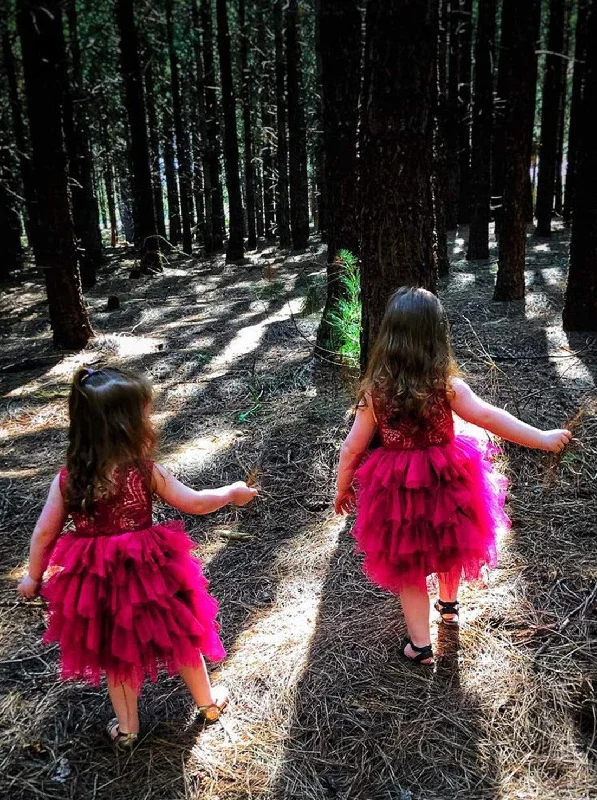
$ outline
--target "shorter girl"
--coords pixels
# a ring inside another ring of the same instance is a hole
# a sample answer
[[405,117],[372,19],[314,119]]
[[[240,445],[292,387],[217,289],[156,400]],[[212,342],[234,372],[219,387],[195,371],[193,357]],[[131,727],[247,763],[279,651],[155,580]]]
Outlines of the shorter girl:
[[[379,586],[399,594],[409,636],[400,647],[403,657],[427,666],[434,663],[430,640],[427,576],[437,573],[440,594],[435,606],[445,624],[458,624],[457,592],[461,578],[478,579],[482,566],[496,563],[496,532],[510,523],[504,513],[505,479],[495,473],[476,439],[454,433],[453,413],[505,439],[528,447],[560,452],[572,437],[568,430],[542,431],[481,400],[456,374],[445,313],[437,297],[426,290],[402,287],[390,298],[359,394],[354,424],[342,447],[337,478],[336,513],[350,512],[355,502],[353,483],[357,486],[357,518],[353,532],[359,549],[364,555],[364,572]],[[382,443],[361,463],[376,431]]]
[[[230,503],[242,507],[253,499],[257,492],[241,481],[215,490],[195,491],[176,480],[166,469],[152,461],[156,436],[150,420],[151,389],[146,379],[120,369],[108,367],[97,370],[82,368],[75,374],[69,400],[70,426],[66,465],[54,480],[31,541],[28,575],[19,583],[18,592],[28,599],[37,595],[48,564],[55,568],[42,591],[49,608],[49,625],[43,641],[60,644],[62,679],[80,679],[97,686],[104,672],[116,718],[108,724],[107,733],[118,747],[132,747],[139,731],[137,696],[146,676],[155,681],[159,667],[181,675],[206,722],[216,721],[227,701],[227,690],[211,688],[203,656],[217,662],[226,655],[218,634],[217,601],[209,595],[199,561],[189,554],[196,544],[185,534],[182,522],[152,523],[152,493],[182,512],[197,514],[210,513]],[[66,532],[56,541],[69,515],[75,530]]]

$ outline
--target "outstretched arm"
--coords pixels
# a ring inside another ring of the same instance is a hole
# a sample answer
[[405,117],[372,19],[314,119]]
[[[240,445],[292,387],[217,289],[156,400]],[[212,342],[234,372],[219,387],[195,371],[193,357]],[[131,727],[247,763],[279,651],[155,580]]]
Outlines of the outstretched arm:
[[230,503],[239,506],[247,505],[257,494],[257,489],[247,487],[245,482],[241,481],[215,489],[195,490],[178,481],[168,470],[161,465],[155,463],[153,471],[153,489],[160,498],[165,502],[183,512],[200,515],[210,513],[217,510]]
[[572,435],[569,430],[561,429],[542,431],[521,421],[506,411],[490,404],[478,397],[464,381],[458,378],[453,378],[451,384],[454,394],[450,401],[451,409],[462,419],[485,429],[505,439],[530,448],[559,452],[568,444]]
[[52,482],[46,502],[34,529],[31,541],[28,574],[19,583],[17,590],[23,597],[32,598],[38,594],[39,588],[48,563],[54,542],[61,532],[65,522],[67,514],[59,484],[59,476],[56,476]]
[[354,493],[352,486],[354,475],[377,429],[377,423],[373,412],[372,401],[368,397],[366,405],[358,406],[352,427],[342,446],[339,461],[337,479],[337,492],[334,504],[336,513],[346,513],[353,509],[354,503]]

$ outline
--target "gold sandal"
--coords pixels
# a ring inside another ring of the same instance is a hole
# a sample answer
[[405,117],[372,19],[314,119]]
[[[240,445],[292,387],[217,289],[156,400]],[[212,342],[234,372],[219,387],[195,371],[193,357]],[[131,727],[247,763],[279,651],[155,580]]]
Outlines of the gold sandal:
[[108,723],[106,727],[106,732],[111,741],[117,749],[126,750],[131,750],[135,745],[137,741],[138,735],[137,733],[124,733],[120,731],[117,718],[113,718]]
[[198,707],[199,714],[203,721],[208,724],[212,724],[218,721],[222,712],[229,702],[229,693],[227,688],[223,686],[219,686],[212,690],[213,703]]

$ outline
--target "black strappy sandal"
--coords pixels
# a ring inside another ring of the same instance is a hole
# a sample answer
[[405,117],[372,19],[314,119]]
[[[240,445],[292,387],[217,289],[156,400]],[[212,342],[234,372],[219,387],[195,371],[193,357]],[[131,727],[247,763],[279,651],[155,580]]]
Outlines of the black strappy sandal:
[[[421,647],[414,645],[410,639],[406,639],[401,643],[399,651],[403,658],[410,662],[426,667],[431,667],[434,665],[434,661],[427,663],[422,663],[428,659],[433,659],[433,651],[431,645]],[[406,649],[409,645],[416,654],[412,657],[406,654]]]
[[[435,610],[440,614],[442,622],[447,625],[455,626],[459,626],[459,602],[457,601],[449,602],[438,599],[434,605]],[[452,618],[447,618],[448,616]]]

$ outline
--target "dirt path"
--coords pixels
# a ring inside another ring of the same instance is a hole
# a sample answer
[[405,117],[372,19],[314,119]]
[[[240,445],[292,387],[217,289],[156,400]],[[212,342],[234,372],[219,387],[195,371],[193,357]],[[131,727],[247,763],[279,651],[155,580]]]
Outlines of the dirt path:
[[[395,648],[403,630],[398,601],[366,584],[353,553],[348,524],[334,517],[329,506],[337,449],[344,432],[348,395],[337,372],[310,359],[317,317],[299,315],[306,289],[321,280],[321,247],[269,267],[275,254],[240,267],[178,262],[156,279],[127,280],[129,265],[116,257],[88,299],[99,337],[85,354],[52,354],[39,281],[6,287],[2,300],[2,393],[0,401],[0,542],[2,561],[0,596],[0,797],[15,798],[104,798],[146,800],[274,798],[360,800],[587,799],[597,797],[594,682],[597,677],[597,560],[595,556],[597,419],[592,401],[597,370],[597,348],[586,336],[565,337],[560,324],[566,241],[561,233],[551,242],[530,240],[527,306],[490,303],[495,264],[461,262],[463,241],[455,240],[453,275],[439,291],[449,310],[459,360],[476,389],[539,425],[560,425],[583,406],[575,447],[557,463],[543,455],[506,446],[502,463],[511,480],[510,511],[514,523],[486,591],[476,586],[463,591],[465,621],[458,640],[434,626],[439,665],[430,675],[400,662]],[[65,399],[73,366],[108,359],[148,372],[157,388],[156,412],[162,432],[162,460],[185,480],[201,487],[242,477],[257,466],[263,494],[256,506],[202,518],[184,517],[218,596],[228,658],[215,676],[230,685],[234,699],[222,725],[202,731],[178,682],[167,679],[146,688],[141,702],[145,738],[130,758],[116,757],[101,734],[110,709],[103,693],[56,681],[56,652],[40,647],[44,608],[16,601],[13,582],[26,557],[27,541],[50,479],[60,465],[65,443]],[[107,296],[119,295],[121,309],[107,313]]]

